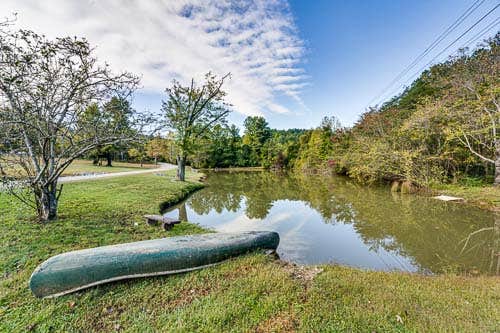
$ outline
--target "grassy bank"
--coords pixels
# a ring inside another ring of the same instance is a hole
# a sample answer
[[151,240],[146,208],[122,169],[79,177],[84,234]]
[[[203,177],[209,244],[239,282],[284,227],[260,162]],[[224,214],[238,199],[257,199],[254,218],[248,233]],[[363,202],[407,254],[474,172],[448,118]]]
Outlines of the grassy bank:
[[[426,196],[445,195],[458,197],[465,199],[461,202],[456,203],[466,204],[488,210],[500,212],[500,186],[493,186],[492,183],[480,178],[466,178],[455,184],[435,183],[428,186],[422,186],[415,191],[409,190],[410,194],[418,194]],[[298,171],[298,172],[310,175],[319,175],[327,177],[331,176],[333,174],[331,169],[310,169]],[[373,183],[377,185],[386,186],[390,191],[392,183],[387,181],[379,181]],[[366,183],[360,182],[360,184],[369,186]],[[355,182],[356,178],[349,177]]]
[[130,331],[134,332],[173,331],[384,331],[497,331],[500,324],[500,280],[495,277],[468,278],[448,275],[429,277],[400,273],[369,272],[339,266],[299,267],[286,264],[259,253],[250,254],[205,270],[172,276],[140,279],[106,285],[51,300],[40,300],[33,297],[27,286],[30,274],[39,263],[52,255],[75,249],[182,234],[204,232],[200,227],[183,222],[167,234],[160,229],[147,226],[141,216],[146,213],[157,213],[161,202],[174,202],[201,185],[193,181],[200,175],[189,174],[190,183],[172,181],[174,172],[170,171],[167,176],[141,175],[67,184],[62,197],[60,220],[48,225],[34,224],[31,212],[7,196],[0,195],[0,332],[33,331]]
[[443,184],[434,186],[433,188],[437,193],[464,198],[466,204],[470,204],[485,209],[500,212],[500,187],[496,186],[479,184],[476,185],[472,184],[467,185],[465,184]]
[[204,168],[199,170],[203,170],[214,171],[235,172],[239,172],[246,171],[244,172],[257,171],[261,171],[266,170],[262,167],[227,167],[225,168]]

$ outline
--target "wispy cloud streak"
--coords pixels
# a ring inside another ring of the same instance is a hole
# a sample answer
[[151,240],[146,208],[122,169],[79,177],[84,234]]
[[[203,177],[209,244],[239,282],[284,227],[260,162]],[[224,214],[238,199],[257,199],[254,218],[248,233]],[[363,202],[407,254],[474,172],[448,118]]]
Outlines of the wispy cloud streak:
[[187,82],[192,76],[200,80],[209,69],[220,75],[228,72],[232,73],[233,78],[228,85],[228,98],[238,112],[248,115],[262,114],[266,112],[291,112],[277,101],[278,97],[287,96],[296,102],[297,106],[304,107],[300,97],[302,89],[310,82],[302,67],[305,55],[305,45],[299,34],[287,2],[283,0],[256,0],[250,1],[228,0],[207,1],[199,0],[177,0],[173,1],[105,0],[98,1],[66,0],[39,1],[33,0],[1,0],[0,13],[18,12],[18,26],[34,29],[51,37],[66,35],[85,36],[97,49],[97,53],[117,70],[127,70],[142,75],[142,83],[146,91],[160,93],[174,78]]

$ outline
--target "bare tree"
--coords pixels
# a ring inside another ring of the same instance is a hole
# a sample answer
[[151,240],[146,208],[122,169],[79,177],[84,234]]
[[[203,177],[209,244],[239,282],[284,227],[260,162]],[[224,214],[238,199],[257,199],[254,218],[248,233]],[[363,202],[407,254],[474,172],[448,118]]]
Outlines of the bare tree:
[[229,106],[224,100],[226,94],[222,89],[223,84],[230,75],[229,73],[219,79],[209,71],[206,75],[204,84],[200,87],[196,86],[194,79],[191,82],[191,86],[183,86],[178,82],[174,80],[172,87],[166,89],[168,96],[168,100],[163,102],[162,108],[165,113],[167,121],[167,126],[174,131],[177,151],[177,161],[178,167],[177,176],[179,180],[185,181],[185,167],[188,154],[191,153],[196,144],[196,141],[200,138],[215,124],[224,122],[230,111]]
[[[57,219],[58,200],[62,187],[58,187],[58,178],[74,159],[100,146],[131,140],[137,135],[137,131],[124,130],[120,122],[113,121],[116,117],[106,117],[107,110],[101,106],[114,95],[125,101],[136,88],[139,82],[137,77],[129,73],[113,74],[107,64],[101,66],[94,55],[94,50],[85,39],[65,37],[51,40],[28,30],[11,31],[5,26],[0,28],[0,166],[4,188],[10,189],[17,197],[37,210],[41,222]],[[136,112],[129,114],[131,127],[137,126],[143,119]],[[24,184],[28,190],[13,190],[20,183]],[[92,114],[92,108],[98,108]]]

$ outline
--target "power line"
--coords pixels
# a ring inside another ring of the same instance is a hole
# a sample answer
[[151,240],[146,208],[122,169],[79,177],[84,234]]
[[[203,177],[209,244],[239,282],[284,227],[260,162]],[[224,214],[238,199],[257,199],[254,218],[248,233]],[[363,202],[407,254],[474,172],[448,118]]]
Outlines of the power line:
[[497,5],[484,15],[477,21],[458,37],[432,59],[424,66],[418,71],[420,72],[423,70],[453,45],[482,21],[500,6],[500,4],[497,4]]
[[393,91],[390,96],[394,95],[401,87],[404,86],[412,80],[430,65],[440,56],[447,50],[457,42],[488,16],[497,9],[500,5],[500,4],[498,4],[490,10],[478,20],[464,32],[449,44],[440,52],[435,56],[427,63],[405,81],[402,86],[398,86],[397,90]]
[[477,0],[463,13],[444,31],[416,58],[402,71],[378,94],[367,104],[369,105],[376,100],[384,95],[387,91],[389,89],[413,68],[421,60],[431,51],[444,39],[452,32],[469,16],[480,6],[484,3],[485,0]]
[[463,47],[467,47],[468,46],[479,39],[484,35],[489,32],[492,28],[499,24],[500,24],[500,17],[497,18],[497,19],[492,22],[478,33],[471,38],[466,42],[464,43]]

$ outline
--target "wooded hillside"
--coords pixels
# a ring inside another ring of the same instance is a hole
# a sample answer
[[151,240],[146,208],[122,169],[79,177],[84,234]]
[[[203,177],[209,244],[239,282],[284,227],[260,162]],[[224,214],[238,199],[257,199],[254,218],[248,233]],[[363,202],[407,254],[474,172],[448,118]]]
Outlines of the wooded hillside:
[[402,93],[381,106],[364,113],[352,128],[333,128],[329,126],[321,126],[302,136],[298,159],[294,163],[296,170],[329,170],[345,174],[365,182],[400,179],[423,185],[439,182],[451,182],[466,177],[480,178],[487,182],[500,184],[500,142],[499,138],[500,108],[500,33],[474,51],[464,50],[444,63],[435,65],[425,72]]

